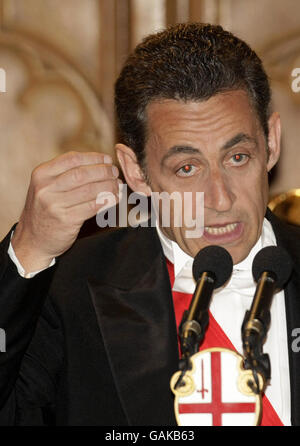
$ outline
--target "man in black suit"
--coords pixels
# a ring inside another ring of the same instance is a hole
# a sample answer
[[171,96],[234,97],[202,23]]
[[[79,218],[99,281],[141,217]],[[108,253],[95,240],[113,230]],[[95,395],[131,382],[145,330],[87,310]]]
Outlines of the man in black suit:
[[[102,191],[118,194],[118,171],[109,157],[98,153],[68,153],[40,166],[33,173],[24,210],[17,225],[1,244],[0,326],[6,331],[7,349],[0,357],[0,419],[2,424],[115,425],[175,425],[173,397],[169,387],[170,378],[178,368],[177,332],[172,296],[163,243],[180,249],[180,256],[194,257],[206,245],[217,244],[227,249],[236,265],[245,264],[262,241],[263,231],[267,232],[272,240],[291,254],[295,265],[292,276],[284,291],[286,317],[275,313],[283,338],[284,352],[273,352],[279,378],[292,389],[287,398],[275,389],[274,397],[284,423],[300,424],[300,361],[296,350],[291,348],[294,328],[300,327],[299,275],[300,267],[299,232],[280,223],[267,209],[268,191],[268,173],[277,162],[280,150],[280,115],[270,112],[270,88],[260,60],[247,45],[220,27],[196,24],[183,24],[146,38],[128,59],[116,84],[116,107],[121,141],[116,147],[118,159],[126,180],[131,189],[150,196],[152,192],[204,193],[204,232],[202,237],[186,238],[186,226],[177,227],[171,218],[170,226],[156,229],[151,227],[124,228],[74,242],[84,221],[99,211],[96,197]],[[278,359],[280,355],[288,360],[282,366]],[[250,277],[251,267],[245,270]]]

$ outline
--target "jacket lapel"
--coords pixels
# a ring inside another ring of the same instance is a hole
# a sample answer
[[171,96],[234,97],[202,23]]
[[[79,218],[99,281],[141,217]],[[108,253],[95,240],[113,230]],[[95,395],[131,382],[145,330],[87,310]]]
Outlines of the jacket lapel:
[[294,265],[293,271],[290,279],[285,289],[285,298],[286,310],[287,328],[288,346],[290,375],[291,397],[291,419],[292,425],[300,425],[300,352],[295,339],[295,332],[299,337],[300,319],[300,242],[299,229],[292,228],[279,220],[268,210],[267,217],[271,223],[276,237],[278,246],[285,248],[292,258]]
[[115,382],[129,425],[175,425],[173,399],[169,384],[172,374],[177,370],[178,362],[177,336],[170,284],[167,269],[159,240],[154,229],[150,228],[141,230],[129,231],[129,235],[120,245],[118,249],[120,264],[114,275],[105,275],[114,277],[112,283],[105,283],[105,279],[89,278],[89,287],[101,331]]

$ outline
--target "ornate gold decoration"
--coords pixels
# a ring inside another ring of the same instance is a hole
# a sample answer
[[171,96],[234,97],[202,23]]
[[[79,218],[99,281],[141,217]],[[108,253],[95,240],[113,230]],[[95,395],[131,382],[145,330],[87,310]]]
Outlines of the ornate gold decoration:
[[269,203],[269,208],[280,218],[291,224],[300,225],[300,189],[293,189],[286,192],[280,194],[274,197]]
[[188,396],[188,395],[192,394],[195,390],[195,384],[192,375],[194,373],[194,369],[191,371],[187,371],[185,374],[181,384],[176,387],[176,385],[181,376],[182,372],[179,371],[174,374],[171,379],[170,384],[171,389],[174,394],[178,397]]

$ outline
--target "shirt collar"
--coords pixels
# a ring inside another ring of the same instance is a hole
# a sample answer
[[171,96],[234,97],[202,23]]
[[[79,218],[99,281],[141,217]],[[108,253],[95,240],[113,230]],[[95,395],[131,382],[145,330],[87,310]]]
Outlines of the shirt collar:
[[174,265],[174,272],[175,278],[185,265],[190,262],[192,266],[193,258],[183,251],[176,242],[172,241],[163,234],[158,224],[156,223],[157,232],[161,242],[164,254],[169,261]]
[[[172,241],[163,234],[157,223],[156,225],[157,232],[161,242],[164,254],[167,258],[174,266],[174,273],[175,277],[179,274],[183,267],[189,262],[192,267],[193,258],[183,251],[176,242]],[[261,236],[251,250],[247,257],[241,262],[233,266],[233,271],[252,271],[252,266],[253,260],[255,256],[263,247],[272,245],[276,245],[276,239],[271,225],[269,221],[265,218],[263,222],[262,231]]]

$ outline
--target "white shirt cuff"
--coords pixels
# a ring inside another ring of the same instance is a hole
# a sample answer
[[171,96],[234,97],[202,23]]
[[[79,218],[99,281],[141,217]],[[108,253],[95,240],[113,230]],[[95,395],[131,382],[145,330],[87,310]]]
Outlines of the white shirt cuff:
[[[19,274],[24,278],[28,279],[32,278],[40,272],[54,265],[55,263],[55,258],[52,260],[48,267],[44,268],[40,270],[28,273],[25,273],[25,271],[18,259],[16,255],[12,246],[12,245],[11,241],[8,250],[8,254],[15,265],[17,269]],[[12,231],[11,238],[13,234],[13,232]]]

